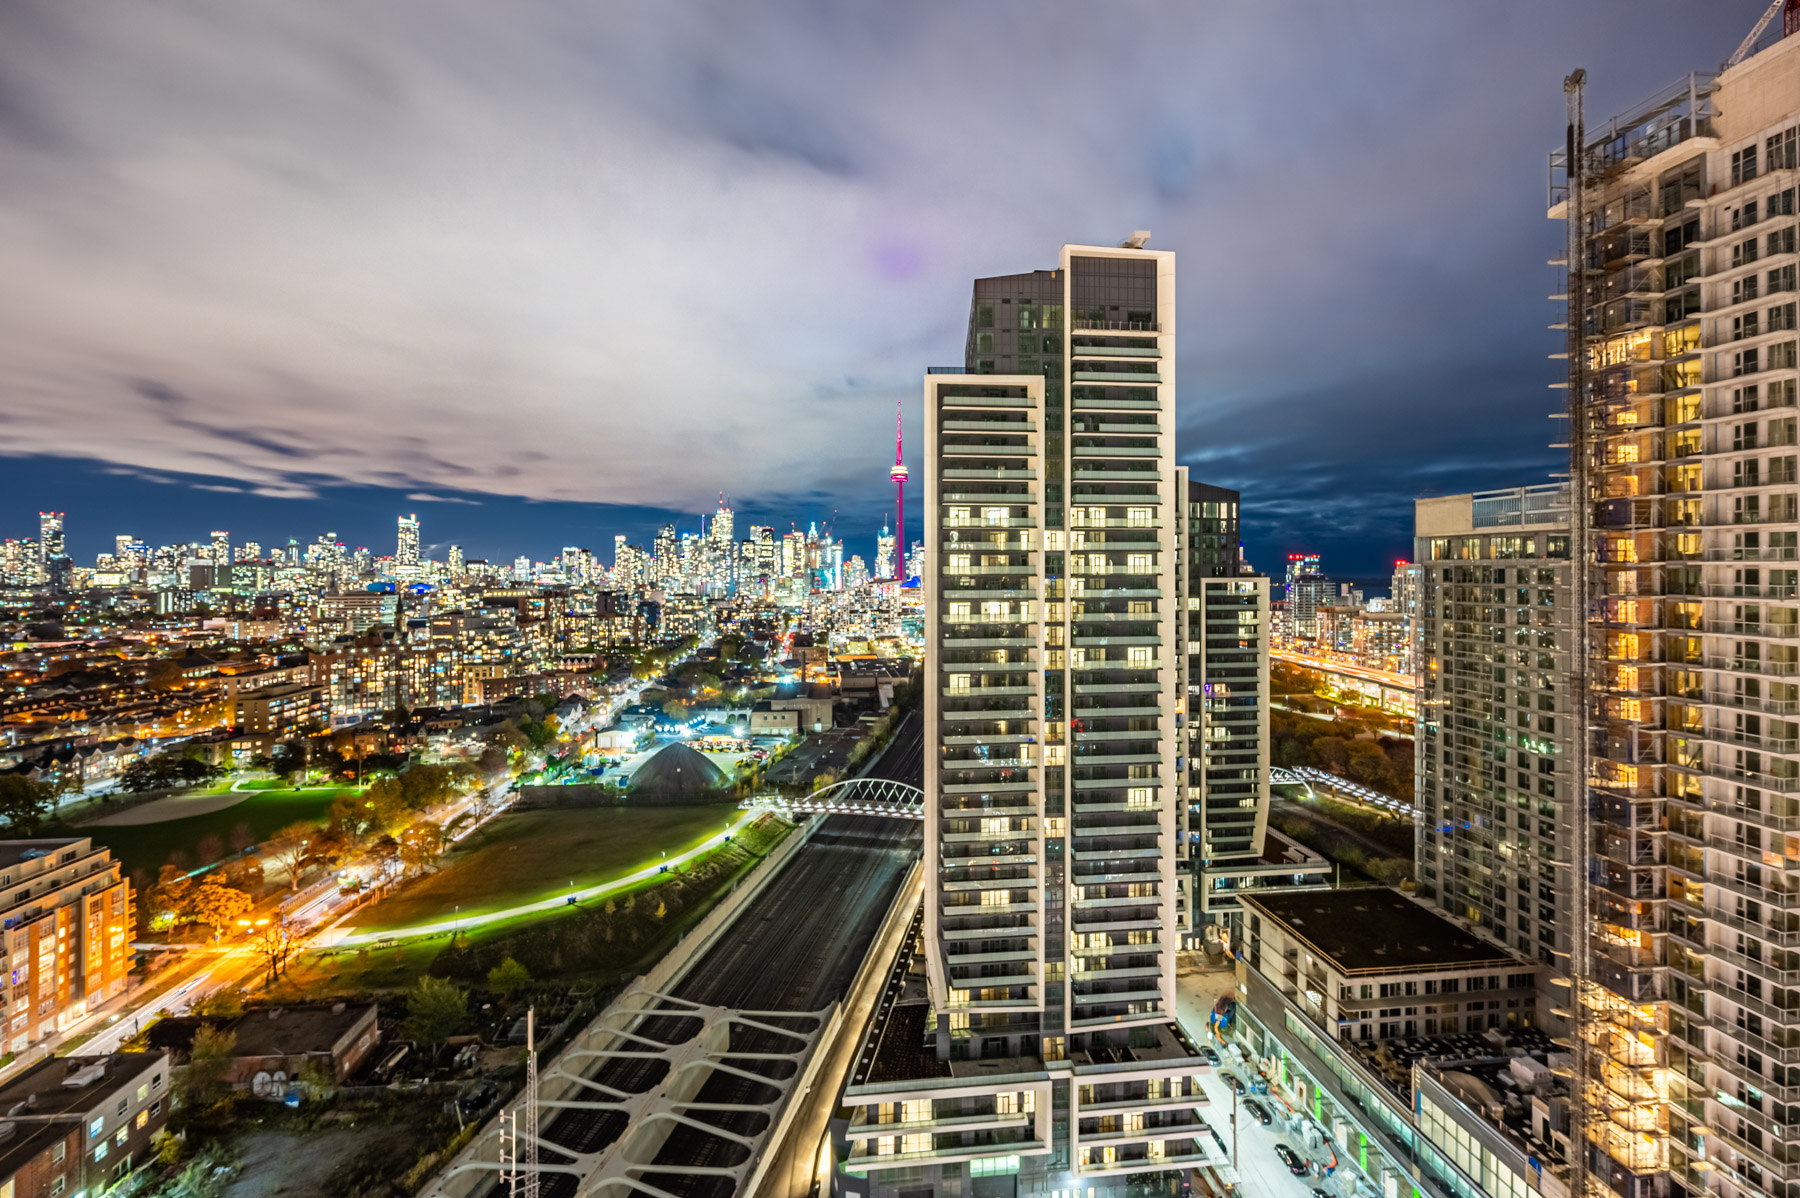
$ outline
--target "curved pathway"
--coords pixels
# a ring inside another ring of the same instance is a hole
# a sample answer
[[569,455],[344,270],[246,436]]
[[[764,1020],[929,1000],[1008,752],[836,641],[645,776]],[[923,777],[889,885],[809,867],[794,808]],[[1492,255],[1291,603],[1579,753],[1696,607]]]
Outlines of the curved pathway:
[[740,832],[750,823],[766,814],[763,810],[746,813],[726,831],[714,835],[697,847],[630,874],[595,885],[493,912],[460,917],[398,929],[361,932],[327,932],[312,945],[318,948],[359,947],[399,940],[449,934],[534,913],[552,911],[571,904],[571,897],[577,902],[610,894],[657,875],[665,869],[691,860],[718,847],[728,836]]

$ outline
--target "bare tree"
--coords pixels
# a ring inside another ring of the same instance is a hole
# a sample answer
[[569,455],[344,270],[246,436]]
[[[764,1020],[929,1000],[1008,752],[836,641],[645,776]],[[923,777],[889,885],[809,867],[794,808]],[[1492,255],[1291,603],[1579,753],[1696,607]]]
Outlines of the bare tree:
[[311,846],[319,831],[313,824],[297,822],[288,825],[276,832],[263,846],[263,855],[287,871],[291,890],[297,890],[300,875],[311,853]]
[[286,969],[298,946],[298,938],[286,915],[279,915],[270,919],[257,928],[252,941],[253,949],[264,964],[267,972],[268,983],[271,987]]

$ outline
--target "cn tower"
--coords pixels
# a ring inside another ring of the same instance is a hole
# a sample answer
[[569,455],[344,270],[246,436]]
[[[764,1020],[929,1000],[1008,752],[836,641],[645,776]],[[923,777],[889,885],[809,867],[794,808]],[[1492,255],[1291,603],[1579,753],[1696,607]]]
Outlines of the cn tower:
[[906,579],[906,561],[908,546],[904,533],[904,494],[908,473],[903,456],[903,440],[900,401],[896,401],[896,447],[894,464],[889,474],[896,487],[896,530],[894,576],[898,582],[904,583]]

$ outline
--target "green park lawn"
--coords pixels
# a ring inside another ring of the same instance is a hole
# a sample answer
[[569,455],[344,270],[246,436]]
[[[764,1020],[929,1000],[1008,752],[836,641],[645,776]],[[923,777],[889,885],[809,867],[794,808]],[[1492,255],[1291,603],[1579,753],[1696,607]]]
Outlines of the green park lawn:
[[665,850],[671,856],[699,845],[741,814],[733,804],[700,806],[538,810],[504,814],[467,838],[447,857],[437,871],[414,882],[360,914],[361,930],[399,929],[454,916],[481,914],[566,893],[572,880],[577,890],[628,874],[656,862]]
[[199,864],[195,852],[200,841],[208,835],[217,836],[229,852],[232,831],[241,824],[249,825],[252,836],[259,842],[286,825],[299,821],[322,821],[337,796],[356,792],[354,787],[297,789],[286,788],[251,791],[243,801],[215,812],[156,823],[126,826],[90,826],[77,829],[77,834],[91,836],[95,843],[109,848],[123,864],[128,877],[141,872],[152,879],[173,852],[185,853],[189,869]]
[[[631,889],[616,910],[594,904],[534,913],[471,929],[452,940],[449,935],[391,942],[384,948],[336,949],[304,953],[274,993],[278,998],[293,999],[403,991],[426,972],[467,985],[481,985],[489,970],[509,956],[521,962],[535,979],[590,980],[614,986],[640,973],[663,954],[793,829],[790,824],[767,816],[724,848],[706,853],[686,873],[657,876]],[[572,832],[569,816],[674,815],[683,809],[639,810],[635,812],[528,812],[506,818],[528,823],[538,835]],[[528,899],[540,893],[530,877],[514,880],[516,897]],[[691,846],[710,834],[703,831],[686,843]],[[550,822],[529,818],[556,815]],[[615,831],[627,821],[614,820]]]

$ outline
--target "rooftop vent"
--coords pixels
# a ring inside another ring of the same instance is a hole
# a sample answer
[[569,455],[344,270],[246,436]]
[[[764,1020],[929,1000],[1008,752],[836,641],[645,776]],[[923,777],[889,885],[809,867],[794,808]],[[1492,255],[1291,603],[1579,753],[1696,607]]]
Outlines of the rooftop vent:
[[106,1072],[106,1066],[103,1061],[77,1070],[63,1080],[62,1087],[70,1089],[81,1089],[102,1079]]

